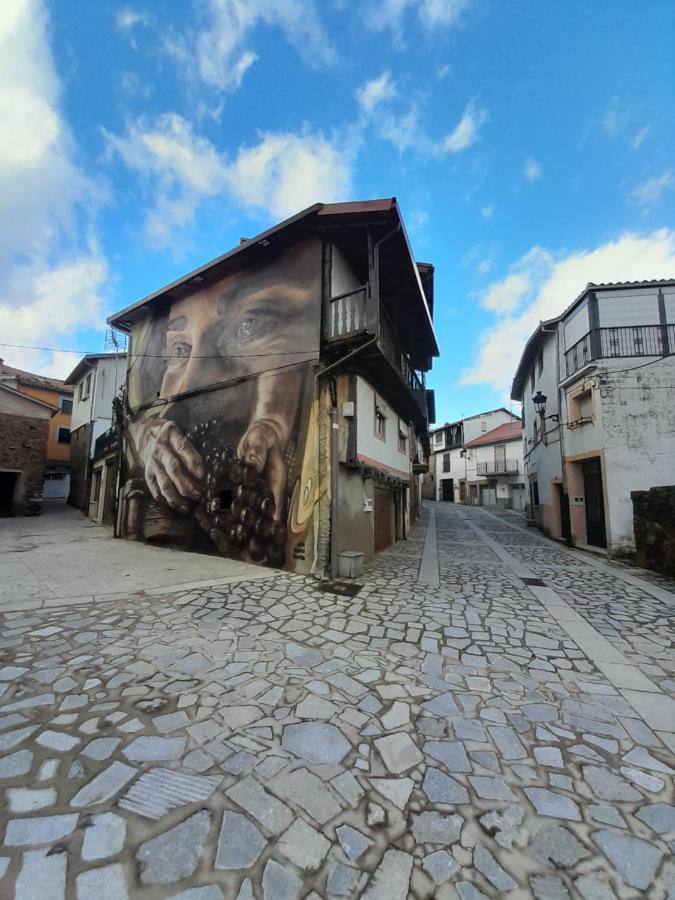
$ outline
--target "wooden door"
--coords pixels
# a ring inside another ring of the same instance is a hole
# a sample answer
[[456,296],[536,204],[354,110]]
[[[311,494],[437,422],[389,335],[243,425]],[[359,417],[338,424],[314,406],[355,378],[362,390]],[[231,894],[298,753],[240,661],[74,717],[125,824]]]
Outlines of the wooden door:
[[585,507],[587,534],[587,543],[594,546],[607,547],[601,464],[599,457],[583,461],[582,466],[584,483]]
[[441,483],[442,487],[442,500],[446,502],[454,502],[454,479],[443,479]]
[[393,522],[394,510],[393,497],[391,492],[378,490],[376,488],[374,495],[374,552],[378,553],[393,543]]

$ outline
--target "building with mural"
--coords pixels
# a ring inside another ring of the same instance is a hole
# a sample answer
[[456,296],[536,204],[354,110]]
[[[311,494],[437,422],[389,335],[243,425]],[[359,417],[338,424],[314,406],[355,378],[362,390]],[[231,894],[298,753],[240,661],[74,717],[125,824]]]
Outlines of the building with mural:
[[118,527],[126,537],[172,544],[315,574],[336,573],[338,554],[347,550],[362,552],[366,558],[406,535],[419,509],[433,398],[423,379],[438,351],[433,329],[433,266],[415,262],[396,199],[339,204],[316,204],[109,318],[109,325],[129,335],[127,382]]

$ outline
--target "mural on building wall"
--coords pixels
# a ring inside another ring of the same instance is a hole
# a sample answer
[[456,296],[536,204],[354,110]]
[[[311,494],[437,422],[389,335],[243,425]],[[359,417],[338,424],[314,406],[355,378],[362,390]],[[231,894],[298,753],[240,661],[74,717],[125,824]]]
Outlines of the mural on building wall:
[[310,424],[314,383],[313,360],[318,359],[320,332],[321,244],[306,240],[265,262],[233,274],[217,283],[163,307],[133,329],[128,388],[123,529],[127,537],[165,542],[281,567],[293,556],[301,555],[316,496],[316,455],[314,451],[314,429]]

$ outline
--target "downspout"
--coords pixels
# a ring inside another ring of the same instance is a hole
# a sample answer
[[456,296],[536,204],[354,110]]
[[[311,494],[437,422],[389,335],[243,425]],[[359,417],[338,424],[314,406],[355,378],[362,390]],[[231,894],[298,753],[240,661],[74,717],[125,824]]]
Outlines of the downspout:
[[[560,386],[561,377],[560,364],[560,326],[558,325],[554,331],[550,329],[542,328],[542,332],[550,334],[555,332],[556,342],[556,387],[558,411],[559,449],[561,465],[562,491],[563,498],[566,498],[567,508],[565,514],[565,529],[567,532],[564,536],[566,542],[568,546],[572,546],[571,523],[571,519],[569,509],[569,500],[564,448],[564,430],[562,408],[562,392]],[[566,406],[565,420],[567,420],[567,408]],[[544,421],[544,433],[546,429],[546,424]]]

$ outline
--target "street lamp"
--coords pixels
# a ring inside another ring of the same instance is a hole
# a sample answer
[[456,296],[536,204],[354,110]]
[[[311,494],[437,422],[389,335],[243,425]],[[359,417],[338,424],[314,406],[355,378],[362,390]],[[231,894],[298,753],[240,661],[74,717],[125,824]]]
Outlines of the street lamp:
[[532,401],[538,414],[544,423],[546,419],[550,419],[555,422],[559,422],[559,417],[556,413],[549,416],[545,416],[547,396],[538,390],[536,394],[533,396]]

